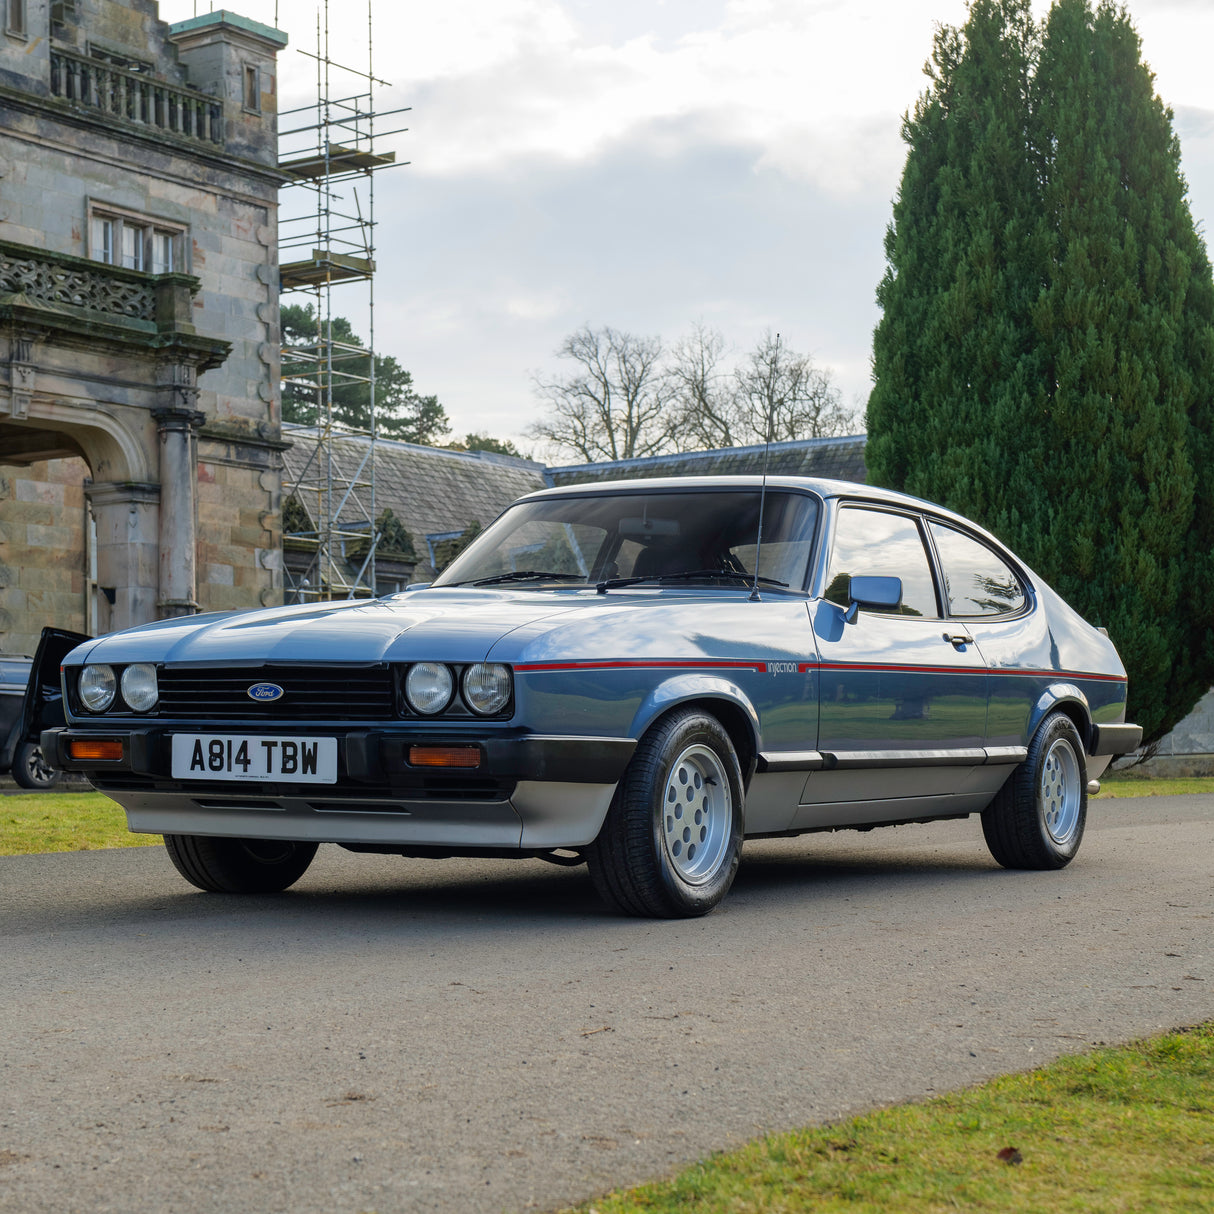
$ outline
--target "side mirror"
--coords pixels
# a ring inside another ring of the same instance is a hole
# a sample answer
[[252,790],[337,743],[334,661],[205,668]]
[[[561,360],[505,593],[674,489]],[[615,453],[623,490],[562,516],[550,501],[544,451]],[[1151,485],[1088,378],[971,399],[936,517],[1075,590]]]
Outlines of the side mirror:
[[859,576],[850,578],[848,592],[849,604],[844,617],[848,623],[854,623],[861,607],[887,612],[896,612],[902,606],[902,581],[899,577],[877,576]]

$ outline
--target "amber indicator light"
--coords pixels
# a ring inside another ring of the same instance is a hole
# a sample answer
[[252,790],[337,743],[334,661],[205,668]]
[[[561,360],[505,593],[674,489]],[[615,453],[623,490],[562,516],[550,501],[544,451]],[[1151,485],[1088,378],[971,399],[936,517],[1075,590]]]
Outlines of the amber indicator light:
[[124,743],[120,740],[76,740],[69,741],[68,750],[71,758],[80,761],[121,761],[124,756]]
[[480,749],[474,746],[414,746],[408,748],[408,763],[413,766],[452,768],[477,768],[480,764]]

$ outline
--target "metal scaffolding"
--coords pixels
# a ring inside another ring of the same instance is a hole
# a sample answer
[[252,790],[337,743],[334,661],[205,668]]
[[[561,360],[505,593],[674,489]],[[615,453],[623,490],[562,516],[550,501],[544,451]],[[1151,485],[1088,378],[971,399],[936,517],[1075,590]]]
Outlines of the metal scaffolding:
[[[375,554],[379,539],[375,495],[376,397],[374,338],[375,173],[398,163],[393,152],[377,152],[376,142],[405,129],[377,130],[377,120],[395,119],[409,107],[376,113],[374,91],[388,84],[373,74],[372,0],[367,3],[367,70],[337,64],[329,54],[329,0],[317,8],[317,52],[302,52],[316,62],[317,96],[315,103],[281,113],[278,168],[289,178],[282,188],[285,214],[279,221],[280,295],[308,301],[310,334],[282,342],[283,433],[296,446],[283,489],[284,592],[286,603],[375,596]],[[364,283],[368,335],[365,346],[334,310],[333,288]],[[353,81],[349,95],[333,81]]]

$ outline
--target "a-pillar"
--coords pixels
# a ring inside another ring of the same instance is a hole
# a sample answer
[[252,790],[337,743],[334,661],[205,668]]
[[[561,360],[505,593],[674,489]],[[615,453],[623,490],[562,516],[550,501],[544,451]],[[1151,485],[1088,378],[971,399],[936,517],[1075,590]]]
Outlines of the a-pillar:
[[197,462],[197,430],[206,418],[202,412],[176,404],[172,407],[153,409],[152,414],[158,424],[160,456],[159,591],[158,608],[161,619],[194,614],[200,609],[196,598]]
[[97,586],[100,594],[98,630],[102,633],[150,622],[158,618],[158,510],[161,490],[158,485],[132,482],[86,484],[85,491],[96,525]]

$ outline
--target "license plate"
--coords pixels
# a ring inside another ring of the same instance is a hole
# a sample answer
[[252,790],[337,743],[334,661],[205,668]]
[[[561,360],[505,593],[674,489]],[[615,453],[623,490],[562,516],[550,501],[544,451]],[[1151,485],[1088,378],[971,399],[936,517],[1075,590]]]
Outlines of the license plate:
[[332,784],[337,781],[337,740],[331,737],[244,735],[203,735],[177,734],[172,736],[172,776],[176,779],[240,780]]

